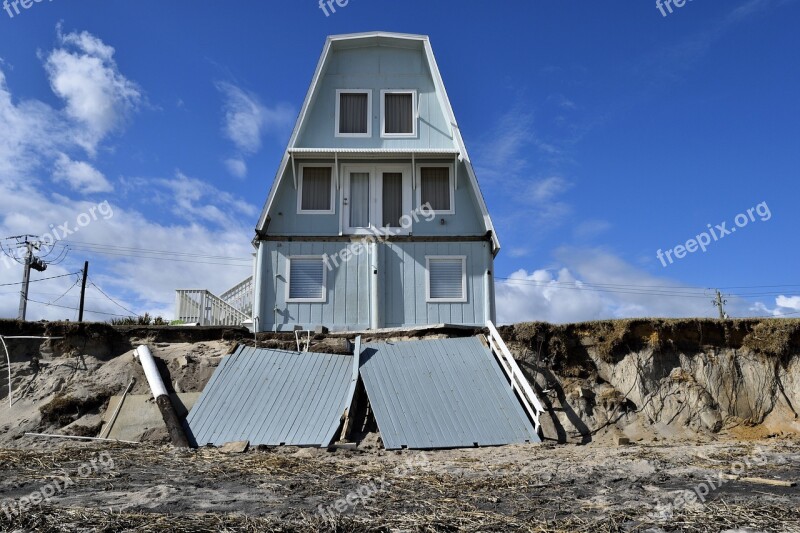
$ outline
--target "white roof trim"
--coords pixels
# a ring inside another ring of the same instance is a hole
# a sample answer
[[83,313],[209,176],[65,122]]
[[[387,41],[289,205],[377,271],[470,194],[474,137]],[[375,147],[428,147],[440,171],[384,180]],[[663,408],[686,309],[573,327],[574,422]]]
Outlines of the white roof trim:
[[291,154],[320,153],[332,154],[363,153],[398,154],[429,154],[458,155],[460,151],[453,149],[408,149],[386,148],[292,148],[287,151]]
[[[456,150],[450,153],[462,155],[487,231],[491,231],[495,254],[500,250],[500,244],[462,137],[433,52],[429,36],[386,32],[367,32],[328,36],[311,83],[277,174],[257,226],[257,231],[263,230],[267,217],[275,198],[279,184],[285,172],[292,153],[302,153],[300,148],[294,148],[312,102],[316,95],[320,79],[325,69],[333,43],[380,37],[420,41],[423,46],[440,103],[452,130]],[[346,149],[330,149],[330,153],[347,153]],[[419,150],[401,151],[397,153],[424,153]],[[449,153],[446,151],[437,151],[436,153]],[[319,149],[309,149],[319,153]],[[368,152],[351,152],[355,153],[370,153]]]

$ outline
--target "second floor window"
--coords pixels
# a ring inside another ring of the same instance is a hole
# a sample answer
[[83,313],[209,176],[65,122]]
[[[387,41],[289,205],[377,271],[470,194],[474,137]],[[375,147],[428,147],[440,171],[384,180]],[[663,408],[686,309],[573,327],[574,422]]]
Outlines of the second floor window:
[[454,214],[454,189],[449,166],[445,165],[441,166],[433,166],[427,167],[423,165],[420,169],[420,176],[419,199],[420,205],[429,204],[434,212],[445,214]]
[[371,137],[371,91],[365,90],[337,90],[336,116],[337,128],[336,135],[342,137]]
[[298,199],[298,213],[317,214],[330,214],[334,213],[333,200],[334,196],[332,174],[332,166],[310,166],[302,165],[300,171],[300,179]]
[[416,136],[416,91],[382,91],[382,136],[387,137],[411,137]]

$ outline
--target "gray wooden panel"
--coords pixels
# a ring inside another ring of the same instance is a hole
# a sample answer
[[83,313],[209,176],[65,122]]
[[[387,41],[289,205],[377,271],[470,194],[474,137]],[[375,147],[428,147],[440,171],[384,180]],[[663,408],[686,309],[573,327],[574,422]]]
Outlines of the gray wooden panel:
[[470,338],[367,344],[361,358],[361,375],[386,449],[414,448],[419,449],[449,448],[541,442],[495,357],[478,339]]
[[190,438],[198,445],[212,444],[218,446],[227,442],[249,440],[252,445],[326,446],[321,440],[339,425],[343,411],[350,400],[347,396],[352,374],[353,356],[291,352],[240,347],[234,355],[226,357],[214,374],[186,420]]

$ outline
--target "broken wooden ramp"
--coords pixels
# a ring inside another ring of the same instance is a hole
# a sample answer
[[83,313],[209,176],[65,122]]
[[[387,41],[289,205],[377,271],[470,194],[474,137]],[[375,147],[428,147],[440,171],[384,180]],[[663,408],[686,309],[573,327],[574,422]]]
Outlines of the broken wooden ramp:
[[361,375],[386,449],[425,449],[488,446],[540,442],[540,438],[508,379],[492,353],[478,338],[468,338],[367,344],[361,354]]
[[354,356],[258,349],[243,346],[223,360],[187,418],[190,438],[195,446],[212,445],[218,446],[235,441],[249,441],[251,445],[329,446],[341,424],[343,413],[352,405]]

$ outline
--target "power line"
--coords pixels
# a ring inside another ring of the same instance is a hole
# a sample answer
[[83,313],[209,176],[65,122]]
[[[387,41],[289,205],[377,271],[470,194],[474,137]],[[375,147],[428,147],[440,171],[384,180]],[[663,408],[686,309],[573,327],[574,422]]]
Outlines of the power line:
[[[636,295],[645,295],[690,298],[707,298],[709,289],[694,288],[691,292],[677,289],[682,289],[678,287],[611,284],[602,284],[582,282],[568,282],[527,280],[512,278],[495,278],[510,284],[518,284],[542,287],[553,287],[561,289]],[[779,296],[793,291],[763,291],[765,292],[742,293],[727,294],[732,297],[746,298],[764,296]],[[791,287],[794,285],[781,285],[775,287]],[[653,289],[647,289],[643,287],[653,287]],[[704,294],[700,295],[701,290]]]
[[[30,280],[30,283],[39,282],[62,278],[74,275],[78,275],[81,273],[71,273],[62,275],[39,279],[34,280]],[[0,287],[7,286],[22,285],[24,282],[17,282],[13,283],[0,284]]]
[[[252,259],[248,258],[178,252],[163,250],[157,250],[142,248],[126,247],[74,241],[59,241],[56,245],[68,247],[73,250],[77,250],[92,253],[111,256],[127,257],[178,262],[216,265],[223,266],[244,267],[245,265],[235,263],[247,263],[247,267],[251,267]],[[203,261],[199,259],[207,259],[211,261]]]
[[[27,301],[44,305],[48,307],[54,307],[73,310],[77,310],[80,308],[53,304],[31,299]],[[124,315],[91,310],[86,309],[85,312],[103,315],[128,318],[128,315]]]
[[51,304],[53,304],[57,302],[63,298],[65,296],[75,287],[82,281],[79,277],[76,282],[71,286],[60,296],[51,302]]
[[569,282],[572,286],[566,286],[568,282],[550,282],[531,280],[522,280],[507,278],[496,278],[511,284],[520,284],[546,288],[555,285],[560,285],[555,288],[567,290],[577,290],[597,292],[637,295],[643,295],[688,298],[705,299],[708,297],[696,293],[678,292],[672,292],[664,290],[657,291],[631,288],[629,290],[596,288],[592,286],[579,285],[578,282]]
[[124,306],[120,304],[115,300],[109,296],[103,291],[95,284],[89,279],[89,283],[104,296],[110,301],[119,307],[128,312],[133,316],[138,316],[137,312],[132,311]]

